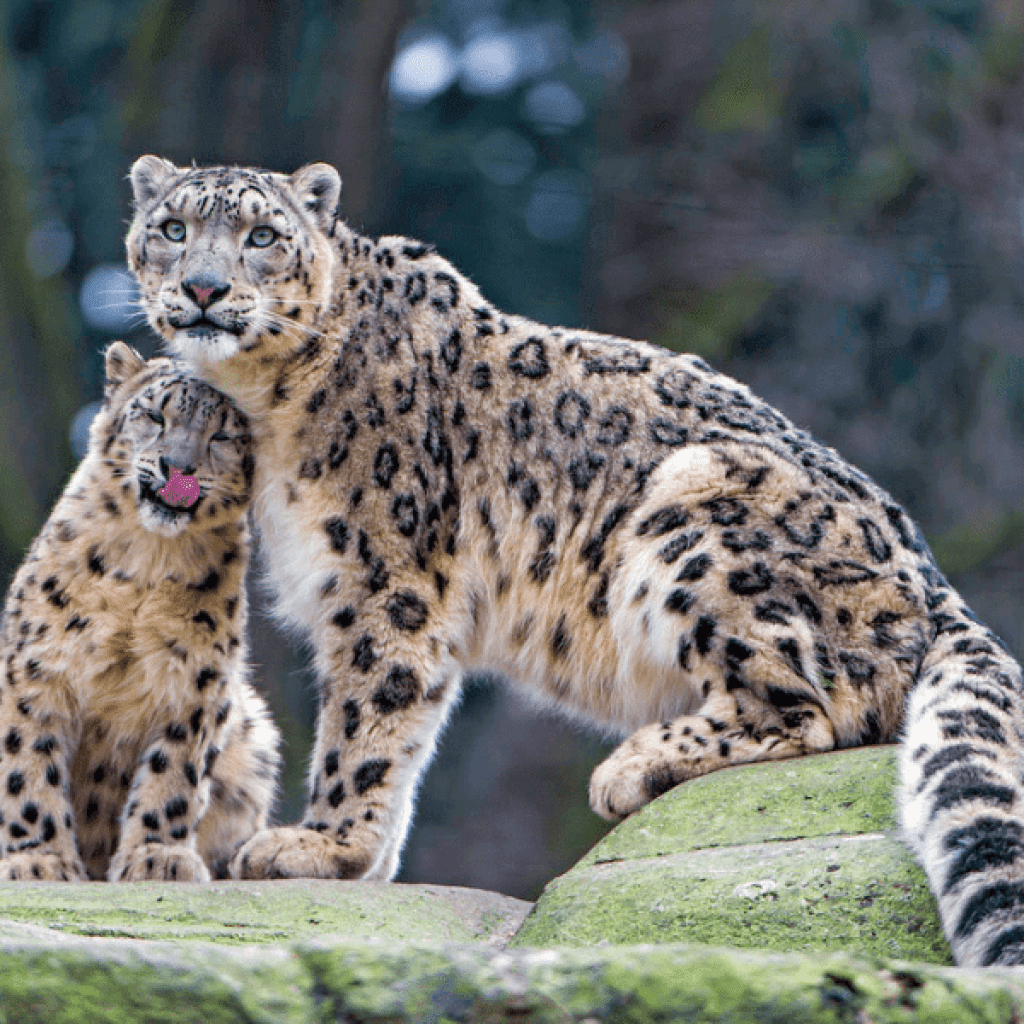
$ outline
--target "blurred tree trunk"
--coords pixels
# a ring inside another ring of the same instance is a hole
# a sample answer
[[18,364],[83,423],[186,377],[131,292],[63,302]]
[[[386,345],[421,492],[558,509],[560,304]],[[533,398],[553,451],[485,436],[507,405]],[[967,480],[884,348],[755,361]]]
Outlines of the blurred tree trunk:
[[381,181],[387,181],[387,73],[399,31],[413,12],[410,0],[356,0],[319,6],[271,5],[262,0],[215,0],[197,5],[191,0],[151,0],[139,24],[121,88],[126,113],[123,148],[126,153],[156,152],[180,163],[236,163],[289,172],[304,163],[322,160],[336,164],[344,180],[343,207],[346,217],[361,226],[371,222],[380,206]]
[[58,279],[41,280],[34,275],[26,260],[27,243],[32,226],[29,211],[31,193],[23,171],[13,159],[20,122],[13,70],[4,38],[0,35],[0,225],[0,362],[3,368],[0,377],[0,571],[14,568],[41,523],[46,505],[63,482],[72,461],[67,426],[79,402],[82,388],[73,375],[71,353],[78,325],[65,285]]
[[343,71],[346,83],[344,96],[337,110],[338,116],[324,140],[325,150],[336,163],[343,176],[342,208],[346,218],[371,223],[377,219],[386,200],[390,176],[385,170],[388,160],[387,139],[387,78],[399,32],[412,13],[411,0],[361,0],[358,12],[346,34],[344,53],[335,51],[336,68]]

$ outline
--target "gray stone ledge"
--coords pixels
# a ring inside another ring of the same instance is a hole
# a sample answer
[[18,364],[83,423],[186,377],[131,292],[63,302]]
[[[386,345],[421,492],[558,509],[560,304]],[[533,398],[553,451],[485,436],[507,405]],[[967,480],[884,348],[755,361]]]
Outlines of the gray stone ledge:
[[912,1020],[954,1024],[1017,1024],[1024,1019],[1024,970],[959,971],[941,965],[950,959],[923,876],[894,833],[895,750],[876,748],[722,771],[674,789],[610,833],[575,868],[550,884],[536,906],[495,894],[451,887],[304,880],[258,883],[83,885],[24,883],[0,884],[0,1024],[269,1024],[445,1022],[703,1022],[719,1024],[885,1024]]
[[308,1024],[331,1021],[359,1024],[510,1021],[564,1024],[675,1022],[730,1024],[887,1024],[912,1020],[944,1024],[1017,1024],[1024,1014],[1024,973],[1011,970],[966,971],[840,954],[810,956],[762,953],[683,945],[501,951],[479,946],[425,946],[389,943],[313,942],[231,948],[198,942],[170,943],[63,936],[56,941],[6,941],[0,954],[0,1018],[7,1024]]
[[953,962],[924,873],[897,836],[895,798],[897,777],[896,746],[877,746],[785,761],[736,766],[681,784],[618,826],[566,873],[550,882],[511,945],[518,947],[586,946],[598,943],[688,942],[781,952],[844,951],[945,965]]
[[272,882],[81,884],[30,882],[0,883],[0,939],[18,939],[24,925],[55,938],[60,933],[97,937],[184,941],[203,940],[227,945],[274,943],[326,936],[431,944],[480,942],[503,948],[521,925],[532,904],[496,893],[450,886],[298,879]]

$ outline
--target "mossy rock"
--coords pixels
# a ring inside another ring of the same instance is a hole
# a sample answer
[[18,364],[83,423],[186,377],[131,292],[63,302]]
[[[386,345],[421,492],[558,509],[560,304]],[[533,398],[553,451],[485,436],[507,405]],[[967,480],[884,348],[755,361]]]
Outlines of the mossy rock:
[[889,962],[847,954],[778,954],[682,945],[500,951],[480,945],[428,946],[411,943],[379,945],[340,940],[231,948],[199,942],[173,943],[51,935],[4,944],[0,956],[0,1019],[7,1024],[325,1024],[330,1021],[365,1024],[482,1024],[515,1021],[524,1024],[784,1024],[906,1024],[909,1020],[945,1024],[1012,1024],[1024,1018],[1024,978],[1014,969],[958,970],[928,965]]
[[897,778],[896,747],[872,747],[788,761],[746,765],[720,771],[677,787],[611,832],[570,871],[550,883],[512,944],[516,946],[590,946],[604,943],[693,942],[786,952],[843,950],[943,964],[953,963],[924,874],[897,837],[895,794]]
[[669,1022],[825,1024],[927,1020],[940,1024],[1009,1023],[1024,1019],[1024,980],[1013,970],[960,971],[935,965],[950,960],[924,879],[894,835],[895,752],[889,747],[727,770],[679,787],[609,834],[571,872],[552,883],[514,941],[525,948],[503,948],[530,906],[497,894],[448,887],[302,880],[261,883],[82,885],[23,883],[0,885],[0,1024],[283,1024],[525,1021],[530,1022]]
[[0,942],[12,942],[45,929],[70,935],[147,940],[202,941],[233,945],[279,943],[296,939],[333,937],[391,944],[412,939],[421,943],[484,943],[502,948],[520,925],[532,905],[497,893],[447,886],[299,879],[275,882],[139,883],[117,885],[22,882],[0,884]]

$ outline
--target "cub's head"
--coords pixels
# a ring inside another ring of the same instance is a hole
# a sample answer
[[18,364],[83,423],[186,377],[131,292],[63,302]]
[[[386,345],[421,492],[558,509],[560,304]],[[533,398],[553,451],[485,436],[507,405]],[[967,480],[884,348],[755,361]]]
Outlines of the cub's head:
[[180,168],[158,157],[143,156],[133,164],[134,217],[126,241],[129,264],[140,285],[142,302],[152,327],[165,339],[170,350],[201,369],[250,353],[258,357],[288,353],[314,334],[317,314],[330,303],[333,257],[329,236],[334,227],[341,184],[337,170],[324,163],[309,165],[289,176],[241,168]]
[[209,530],[238,520],[245,512],[251,497],[254,464],[249,423],[228,399],[209,386],[190,377],[169,358],[146,360],[123,342],[114,342],[106,352],[106,379],[104,401],[90,428],[88,458],[98,459],[112,480],[111,491],[119,490],[122,502],[134,507],[144,529],[172,538],[190,529]]

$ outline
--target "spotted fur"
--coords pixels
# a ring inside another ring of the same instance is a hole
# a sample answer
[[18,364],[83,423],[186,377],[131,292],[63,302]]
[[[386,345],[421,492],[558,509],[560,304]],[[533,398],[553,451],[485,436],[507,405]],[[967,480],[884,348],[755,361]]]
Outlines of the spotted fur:
[[[204,880],[225,874],[238,845],[266,826],[278,768],[278,736],[263,701],[245,680],[245,579],[252,476],[251,437],[246,419],[223,396],[187,376],[168,359],[146,361],[119,341],[106,351],[106,397],[91,426],[88,451],[12,582],[2,619],[3,686],[0,690],[0,879]],[[167,505],[158,495],[171,466],[200,480],[200,499],[188,510]]]
[[903,754],[902,804],[906,835],[926,866],[959,962],[1024,962],[1024,807],[1019,779],[1021,669],[944,580],[914,524],[883,490],[734,381],[694,357],[584,331],[554,329],[500,312],[432,248],[400,237],[361,238],[335,216],[340,184],[335,170],[319,163],[287,176],[234,168],[184,169],[144,156],[132,170],[136,209],[126,248],[152,325],[197,373],[233,397],[251,418],[259,440],[255,511],[281,618],[305,632],[313,646],[322,699],[303,825],[254,836],[239,856],[240,874],[390,878],[396,869],[416,786],[465,671],[497,671],[537,699],[629,737],[592,775],[591,806],[609,818],[623,817],[675,784],[723,766],[895,739],[912,693]]

